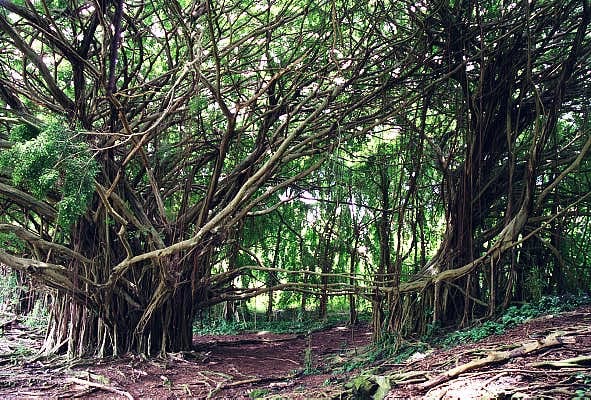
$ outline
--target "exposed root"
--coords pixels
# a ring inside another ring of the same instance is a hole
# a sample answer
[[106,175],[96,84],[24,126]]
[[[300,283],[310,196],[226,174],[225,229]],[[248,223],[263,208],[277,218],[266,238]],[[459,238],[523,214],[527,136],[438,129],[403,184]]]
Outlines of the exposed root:
[[557,361],[546,361],[534,363],[530,364],[530,366],[538,368],[580,368],[589,367],[591,364],[591,356],[580,356],[576,357]]
[[67,380],[74,383],[85,386],[92,387],[103,390],[111,392],[125,396],[128,400],[134,400],[134,398],[129,392],[119,389],[107,385],[78,378],[73,377],[69,377]]
[[467,363],[458,366],[447,371],[428,381],[418,385],[421,390],[427,390],[446,382],[459,376],[459,375],[476,369],[506,361],[516,357],[520,357],[533,352],[546,348],[558,346],[562,344],[561,336],[564,332],[555,332],[550,334],[545,338],[537,341],[527,342],[512,350],[502,351],[493,351],[489,353],[487,357],[471,361]]

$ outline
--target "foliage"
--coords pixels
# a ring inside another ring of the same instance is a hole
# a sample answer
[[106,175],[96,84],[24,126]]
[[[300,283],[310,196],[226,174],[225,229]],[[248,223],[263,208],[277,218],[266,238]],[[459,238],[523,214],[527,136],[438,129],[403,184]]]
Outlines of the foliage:
[[45,330],[47,327],[49,319],[49,310],[43,304],[42,300],[37,300],[31,312],[27,314],[24,321],[24,325],[28,326],[29,328],[36,329]]
[[494,321],[486,321],[482,324],[466,330],[458,331],[448,334],[441,342],[442,345],[446,347],[452,347],[459,344],[471,342],[476,342],[492,335],[504,333],[506,326],[502,323]]
[[11,129],[9,137],[9,141],[15,143],[23,143],[27,141],[31,140],[35,138],[39,135],[40,131],[38,128],[33,126],[29,124],[20,124]]
[[587,400],[591,399],[591,375],[583,373],[576,373],[573,378],[578,387],[573,395],[572,399],[583,400]]
[[22,239],[18,238],[18,236],[13,232],[0,232],[0,244],[1,248],[8,250],[17,254],[20,254],[24,252],[26,247]]
[[67,229],[81,215],[85,212],[94,192],[94,178],[98,170],[98,166],[91,153],[87,144],[80,140],[80,136],[57,123],[47,124],[40,132],[26,125],[17,126],[11,133],[12,147],[0,153],[0,168],[11,173],[12,181],[14,185],[28,190],[40,199],[59,195],[57,206],[59,212],[58,224]]
[[252,399],[257,399],[262,398],[269,394],[269,389],[265,389],[255,388],[257,389],[253,389],[248,392],[248,397]]
[[591,393],[589,390],[585,389],[577,389],[574,394],[572,398],[574,400],[590,400],[591,398]]
[[429,349],[428,343],[405,341],[400,344],[400,339],[390,335],[386,335],[377,342],[369,346],[363,354],[348,361],[341,366],[342,372],[349,372],[358,369],[364,368],[369,366],[380,360],[391,360],[395,363],[402,363],[412,356],[417,353],[421,353]]
[[354,378],[346,384],[346,387],[351,389],[355,399],[361,399],[366,400],[373,399],[373,395],[377,392],[378,386],[376,383],[371,381],[369,376],[359,375]]
[[18,295],[21,290],[18,285],[17,277],[16,276],[16,272],[9,270],[4,269],[0,274],[0,310],[4,312],[7,308],[10,313],[18,300]]
[[459,344],[479,341],[492,335],[504,333],[506,329],[514,327],[524,323],[531,319],[544,315],[553,314],[572,310],[585,304],[589,304],[591,300],[588,295],[583,295],[575,296],[572,295],[568,296],[544,296],[538,302],[532,303],[526,303],[519,307],[515,306],[510,306],[497,320],[490,320],[465,330],[455,331],[442,337],[436,337],[442,332],[437,330],[432,331],[430,337],[424,338],[447,347],[451,347]]
[[316,370],[314,366],[314,356],[311,344],[311,338],[312,337],[308,336],[308,344],[306,348],[304,349],[303,362],[303,373],[306,375],[310,375],[316,372]]
[[306,333],[312,331],[321,330],[333,326],[337,324],[346,322],[341,315],[330,315],[326,320],[319,320],[315,318],[307,318],[300,320],[277,320],[267,321],[263,315],[259,316],[257,321],[252,320],[239,322],[229,321],[222,319],[204,319],[200,321],[196,321],[193,327],[194,334],[201,335],[232,335],[249,332],[266,331],[279,334],[292,333]]

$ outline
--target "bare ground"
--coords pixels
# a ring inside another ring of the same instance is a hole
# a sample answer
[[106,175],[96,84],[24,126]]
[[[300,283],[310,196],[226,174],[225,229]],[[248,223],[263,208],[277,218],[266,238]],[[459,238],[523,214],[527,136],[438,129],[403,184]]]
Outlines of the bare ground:
[[[360,326],[352,329],[341,325],[330,329],[306,335],[291,335],[262,332],[248,334],[216,336],[196,336],[194,342],[196,350],[192,352],[169,354],[167,358],[146,359],[130,355],[114,360],[81,360],[56,367],[60,363],[43,361],[23,362],[13,355],[0,359],[0,399],[47,399],[70,398],[99,399],[248,399],[256,393],[293,391],[293,399],[308,399],[317,394],[309,394],[310,389],[315,391],[333,377],[329,371],[319,372],[329,356],[352,354],[369,343],[371,334],[366,326]],[[4,350],[14,352],[17,348],[39,346],[41,337],[32,342],[26,329],[19,324],[12,327],[5,336]],[[325,386],[321,390],[326,393],[330,388]],[[18,342],[27,338],[26,344]]]
[[[369,342],[371,336],[367,326],[352,328],[340,326],[306,335],[280,335],[263,332],[229,336],[196,336],[194,352],[170,354],[165,358],[148,360],[132,355],[113,360],[81,360],[69,364],[60,359],[52,361],[31,359],[27,349],[39,348],[41,337],[15,321],[5,327],[5,333],[0,339],[0,399],[48,399],[71,398],[98,399],[245,399],[261,396],[278,399],[316,399],[351,398],[353,389],[344,386],[362,371],[348,373],[338,366],[356,359]],[[591,397],[591,307],[585,307],[573,312],[539,318],[499,335],[492,336],[477,343],[416,354],[404,363],[383,362],[374,364],[365,374],[371,382],[387,380],[391,386],[385,399],[505,399],[515,398],[582,399]],[[561,360],[571,362],[553,365],[546,363]],[[358,393],[359,398],[368,394]]]

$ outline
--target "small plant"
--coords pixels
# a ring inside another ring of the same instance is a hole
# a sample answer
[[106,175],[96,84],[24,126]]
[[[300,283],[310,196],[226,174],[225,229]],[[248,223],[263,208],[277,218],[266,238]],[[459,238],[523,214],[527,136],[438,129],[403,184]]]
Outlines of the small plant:
[[574,394],[572,398],[572,400],[591,400],[591,392],[587,391],[584,389],[577,389]]
[[583,373],[578,373],[573,377],[578,385],[584,385],[578,388],[573,395],[572,399],[581,400],[591,400],[591,375]]
[[173,383],[172,382],[167,376],[161,375],[160,377],[162,381],[162,385],[168,389],[168,390],[172,390]]
[[237,322],[217,319],[205,319],[197,323],[193,328],[193,333],[200,335],[220,335],[237,334],[254,331],[268,331],[272,333],[282,334],[287,333],[304,333],[321,329],[335,325],[344,322],[341,315],[330,316],[327,321],[320,321],[311,319],[297,320],[290,319],[288,320],[264,321],[258,320],[255,325],[254,321]]
[[270,391],[267,389],[258,389],[258,388],[250,391],[248,395],[250,399],[258,399],[263,397],[269,394]]
[[25,357],[33,354],[33,351],[29,348],[23,345],[18,345],[20,346],[17,346],[14,352],[15,355],[21,357]]
[[10,360],[12,364],[17,364],[21,362],[25,358],[32,355],[33,354],[33,350],[21,344],[17,346],[10,356]]
[[394,362],[401,363],[405,361],[414,355],[418,353],[422,353],[428,350],[428,345],[425,343],[410,344],[402,346],[397,353],[394,358]]
[[328,387],[334,384],[335,383],[335,379],[333,378],[328,378],[324,380],[322,384],[323,387]]
[[527,303],[519,307],[515,306],[509,307],[499,319],[487,321],[480,325],[475,326],[469,329],[451,332],[442,338],[437,339],[436,336],[441,330],[437,325],[428,326],[427,333],[423,339],[429,341],[449,347],[464,343],[479,341],[491,335],[504,333],[506,329],[517,326],[542,315],[553,314],[566,311],[570,311],[590,302],[589,296],[584,295],[577,296],[544,296],[539,301],[532,303]]
[[505,324],[494,321],[485,321],[482,325],[476,326],[470,329],[466,330],[453,332],[446,336],[441,342],[444,346],[449,347],[464,343],[475,342],[495,334],[501,334],[505,332]]

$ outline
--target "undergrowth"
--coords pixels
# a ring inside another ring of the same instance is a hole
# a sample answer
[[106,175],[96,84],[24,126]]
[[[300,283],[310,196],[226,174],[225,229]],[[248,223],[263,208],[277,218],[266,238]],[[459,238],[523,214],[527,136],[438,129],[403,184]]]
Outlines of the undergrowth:
[[445,347],[451,347],[465,343],[476,342],[494,334],[502,334],[508,329],[524,323],[534,318],[544,315],[554,314],[567,311],[571,311],[583,305],[591,303],[591,298],[587,295],[583,295],[577,296],[572,295],[568,296],[544,296],[539,301],[531,303],[527,303],[520,306],[511,306],[498,318],[494,320],[489,320],[467,329],[456,331],[446,334],[438,326],[431,326],[423,340],[433,344]]
[[229,335],[260,331],[266,331],[279,334],[292,333],[305,333],[331,327],[340,323],[344,323],[343,316],[337,314],[328,317],[326,320],[316,320],[312,318],[307,318],[292,320],[279,320],[267,321],[264,319],[237,322],[220,319],[215,319],[209,318],[198,321],[193,328],[193,333],[197,335]]
[[35,302],[33,310],[28,314],[26,316],[23,324],[32,329],[46,330],[49,319],[49,312],[47,308],[43,306],[42,302],[39,300]]
[[498,318],[494,320],[489,320],[467,329],[447,333],[441,328],[437,326],[430,326],[426,335],[419,342],[409,342],[402,340],[396,335],[383,335],[380,341],[368,347],[367,351],[360,357],[350,360],[341,367],[341,371],[347,372],[369,366],[380,360],[387,360],[394,363],[401,363],[417,353],[423,353],[431,347],[443,347],[447,348],[471,342],[476,342],[492,335],[504,333],[508,329],[519,325],[539,316],[571,311],[585,304],[591,304],[591,299],[587,294],[578,296],[543,296],[539,301],[518,306],[511,306]]
[[399,337],[392,335],[386,335],[379,341],[367,347],[366,351],[358,357],[355,357],[345,363],[340,367],[339,372],[348,372],[367,367],[378,361],[387,359],[394,363],[401,363],[405,361],[414,354],[424,352],[429,348],[429,344],[422,342],[401,342]]

